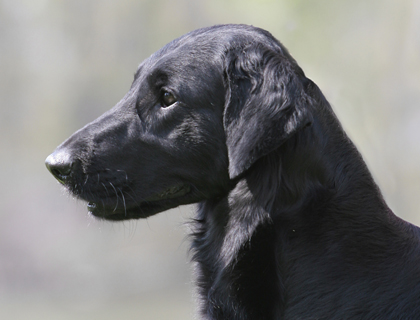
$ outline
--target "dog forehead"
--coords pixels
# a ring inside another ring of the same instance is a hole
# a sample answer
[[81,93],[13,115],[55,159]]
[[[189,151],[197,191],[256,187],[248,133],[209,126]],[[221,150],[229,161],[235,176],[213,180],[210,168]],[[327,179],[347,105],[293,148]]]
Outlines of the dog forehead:
[[158,65],[169,66],[171,65],[176,66],[186,64],[201,66],[211,64],[211,62],[220,63],[223,56],[231,47],[239,47],[245,43],[262,42],[267,41],[267,32],[263,30],[249,26],[243,25],[219,25],[195,30],[184,35],[170,42],[154,53],[140,64],[136,75],[153,69]]
[[205,39],[199,38],[201,39],[189,39],[189,41],[185,41],[174,43],[170,43],[149,57],[140,67],[147,73],[158,72],[159,70],[182,71],[187,71],[192,67],[196,69],[205,69],[217,65],[221,65],[223,52],[219,47],[217,42],[211,40],[203,41]]

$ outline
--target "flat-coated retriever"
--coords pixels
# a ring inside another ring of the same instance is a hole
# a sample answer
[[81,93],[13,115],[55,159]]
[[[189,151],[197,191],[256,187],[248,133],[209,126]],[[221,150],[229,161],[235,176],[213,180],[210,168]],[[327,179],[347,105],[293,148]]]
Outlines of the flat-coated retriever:
[[387,206],[364,161],[345,133],[330,106],[317,86],[309,80],[285,48],[266,31],[244,25],[225,25],[196,30],[171,42],[142,63],[138,69],[129,92],[115,107],[71,136],[45,161],[52,174],[76,196],[88,202],[88,209],[94,216],[109,220],[139,219],[184,204],[199,202],[192,243],[193,259],[197,264],[197,277],[201,319],[259,320],[278,319],[420,319],[420,229],[396,217]]

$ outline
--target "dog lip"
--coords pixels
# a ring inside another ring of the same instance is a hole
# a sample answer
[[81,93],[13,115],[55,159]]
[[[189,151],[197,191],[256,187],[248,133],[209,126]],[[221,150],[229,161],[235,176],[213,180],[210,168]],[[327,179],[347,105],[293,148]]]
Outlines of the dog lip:
[[186,194],[190,191],[190,186],[182,184],[180,184],[171,187],[162,192],[150,197],[143,201],[144,202],[152,202],[161,200],[172,199],[180,197]]
[[97,202],[89,201],[87,205],[88,212],[92,214],[97,217],[108,219],[113,219],[112,216],[119,216],[124,215],[124,219],[130,219],[131,214],[127,216],[127,211],[133,211],[133,210],[141,212],[149,206],[158,206],[160,201],[172,200],[173,199],[180,198],[188,194],[191,190],[191,186],[183,184],[179,184],[168,188],[164,191],[147,198],[139,203],[132,206],[123,208],[119,206],[112,207],[112,205],[104,205]]

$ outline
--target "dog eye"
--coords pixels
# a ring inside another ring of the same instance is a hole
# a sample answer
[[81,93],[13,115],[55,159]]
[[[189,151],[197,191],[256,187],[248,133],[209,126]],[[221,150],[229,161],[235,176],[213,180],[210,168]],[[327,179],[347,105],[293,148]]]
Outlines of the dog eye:
[[168,92],[164,92],[162,98],[162,107],[168,107],[174,104],[177,100],[175,96],[172,93]]

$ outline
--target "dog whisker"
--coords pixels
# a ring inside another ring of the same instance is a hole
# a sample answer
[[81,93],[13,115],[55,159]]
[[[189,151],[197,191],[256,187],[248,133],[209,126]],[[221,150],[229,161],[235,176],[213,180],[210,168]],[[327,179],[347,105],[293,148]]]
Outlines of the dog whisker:
[[101,183],[105,190],[108,197],[109,197],[109,193],[107,188],[105,187],[107,186],[103,183]]
[[125,199],[124,194],[121,189],[117,189],[120,191],[122,197],[125,214],[125,218],[127,215],[126,203]]
[[117,199],[115,207],[113,211],[114,212],[116,211],[118,207],[118,204],[119,200],[118,202],[119,196],[117,190],[111,182],[109,182],[109,183],[114,190],[116,195],[116,201]]
[[89,178],[89,174],[86,174],[86,178],[83,185],[85,186],[87,183]]

